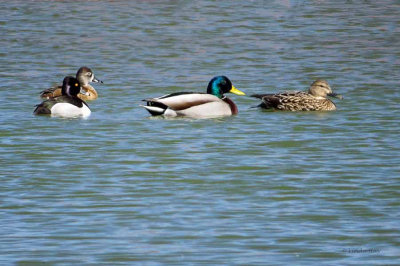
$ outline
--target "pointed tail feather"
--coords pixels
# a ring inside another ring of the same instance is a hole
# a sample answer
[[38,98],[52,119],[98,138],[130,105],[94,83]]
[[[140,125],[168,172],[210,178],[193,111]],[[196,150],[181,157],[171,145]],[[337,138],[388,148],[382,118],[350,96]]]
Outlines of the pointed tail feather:
[[33,113],[36,115],[47,114],[51,114],[51,113],[50,109],[49,109],[42,104],[44,103],[37,105],[36,106],[36,107]]
[[249,96],[252,97],[253,97],[261,99],[266,96],[271,96],[275,94],[253,94]]
[[140,105],[143,107],[148,111],[151,115],[156,116],[164,114],[164,112],[167,110],[165,109],[153,106],[146,106]]
[[261,104],[253,106],[248,107],[248,109],[256,109],[262,107],[263,104],[261,102]]
[[151,115],[155,116],[159,115],[163,115],[168,108],[168,106],[162,103],[154,101],[147,101],[147,106],[142,105]]

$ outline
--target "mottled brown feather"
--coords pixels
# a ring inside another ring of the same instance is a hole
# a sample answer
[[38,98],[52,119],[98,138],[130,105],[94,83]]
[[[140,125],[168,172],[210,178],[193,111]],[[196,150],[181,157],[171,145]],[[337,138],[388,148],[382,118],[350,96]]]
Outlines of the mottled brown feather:
[[287,92],[283,93],[280,93],[269,96],[263,96],[262,101],[261,107],[268,109],[271,108],[279,110],[288,111],[326,111],[335,110],[336,108],[335,104],[330,100],[326,98],[319,97],[315,97],[310,94],[306,92]]
[[[90,100],[94,100],[98,98],[98,94],[96,90],[90,85],[89,84],[81,87],[81,88],[89,94],[83,94],[79,93],[77,96],[81,99],[85,101]],[[58,87],[53,87],[48,89],[41,92],[40,97],[44,99],[48,99],[60,96],[62,95],[61,88],[61,86],[56,86]]]
[[340,95],[332,92],[332,90],[327,81],[318,79],[312,83],[308,91],[307,92],[299,91],[291,91],[274,94],[255,94],[251,96],[262,99],[262,102],[259,106],[263,108],[270,109],[289,111],[329,111],[337,109],[335,105],[331,100],[327,98],[328,96],[337,98],[341,99],[344,98]]

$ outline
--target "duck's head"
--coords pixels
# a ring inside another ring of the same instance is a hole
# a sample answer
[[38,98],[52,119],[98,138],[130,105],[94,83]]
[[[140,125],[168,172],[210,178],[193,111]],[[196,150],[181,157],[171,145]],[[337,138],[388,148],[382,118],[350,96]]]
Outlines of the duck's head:
[[91,82],[98,82],[103,83],[103,81],[97,79],[91,69],[85,66],[83,66],[77,71],[76,76],[76,77],[83,86],[84,86],[90,83]]
[[62,95],[75,96],[80,92],[81,88],[81,86],[79,82],[76,78],[69,76],[68,76],[64,78],[62,88]]
[[237,95],[246,95],[243,92],[235,88],[230,80],[225,76],[215,76],[209,83],[207,89],[207,93],[210,94],[217,96],[217,97],[222,98],[224,93],[233,93]]
[[309,93],[313,95],[313,96],[326,98],[327,96],[334,97],[340,99],[344,98],[343,97],[342,95],[334,93],[329,85],[327,81],[318,79],[320,80],[318,80],[314,81],[311,85],[309,91]]

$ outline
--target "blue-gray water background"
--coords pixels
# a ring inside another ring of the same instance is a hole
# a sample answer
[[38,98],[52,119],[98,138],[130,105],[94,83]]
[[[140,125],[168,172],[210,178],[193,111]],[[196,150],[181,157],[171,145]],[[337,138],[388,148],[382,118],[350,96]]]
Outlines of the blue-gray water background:
[[[241,264],[369,264],[400,263],[400,143],[399,139],[400,5],[399,1],[201,1],[0,1],[0,9],[0,261],[2,265],[43,263],[62,265],[91,264]],[[228,95],[238,105],[239,114],[233,117],[201,120],[179,119],[150,119],[148,113],[139,106],[142,98],[180,91],[205,91],[208,82],[214,75],[228,75],[237,88],[249,94],[295,89],[304,90],[317,78],[325,78],[345,100],[335,100],[339,111],[327,113],[307,113],[269,112],[248,108],[258,104],[258,99]],[[93,114],[88,120],[39,117],[31,115],[40,91],[62,81],[64,76],[74,74],[82,64],[91,67],[104,85],[95,84],[100,96],[97,101],[89,102]]]

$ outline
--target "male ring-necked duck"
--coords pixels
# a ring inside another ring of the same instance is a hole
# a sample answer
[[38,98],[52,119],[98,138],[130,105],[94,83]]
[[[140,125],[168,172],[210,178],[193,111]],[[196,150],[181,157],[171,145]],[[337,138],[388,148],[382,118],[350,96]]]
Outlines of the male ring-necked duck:
[[[89,84],[91,82],[98,82],[103,83],[103,81],[97,79],[91,69],[85,66],[83,66],[77,71],[76,76],[81,85],[83,90],[81,94],[80,92],[77,96],[81,99],[85,101],[90,100],[94,100],[98,98],[98,94],[94,87]],[[40,97],[44,99],[48,99],[62,95],[61,90],[62,86],[57,86],[44,90],[40,93]]]
[[88,117],[91,113],[91,112],[87,104],[77,96],[81,89],[79,81],[73,77],[69,76],[64,78],[61,93],[62,91],[62,95],[57,97],[51,98],[42,102],[41,104],[37,105],[34,111],[34,115],[42,115],[42,114],[54,116],[70,118],[77,117]]
[[260,98],[263,102],[258,106],[265,109],[270,109],[286,111],[329,111],[336,110],[336,105],[326,96],[334,97],[340,99],[344,98],[340,95],[332,92],[332,90],[327,81],[323,80],[317,80],[312,83],[308,91],[291,91],[274,94],[255,94],[250,96]]
[[215,76],[209,83],[207,89],[207,93],[189,92],[179,92],[170,94],[156,98],[149,98],[142,101],[147,101],[147,106],[142,106],[154,116],[159,115],[170,117],[183,116],[197,118],[202,118],[224,116],[234,115],[238,113],[238,109],[234,102],[225,96],[224,93],[233,93],[239,95],[245,95],[244,93],[234,87],[229,79],[225,76]]

